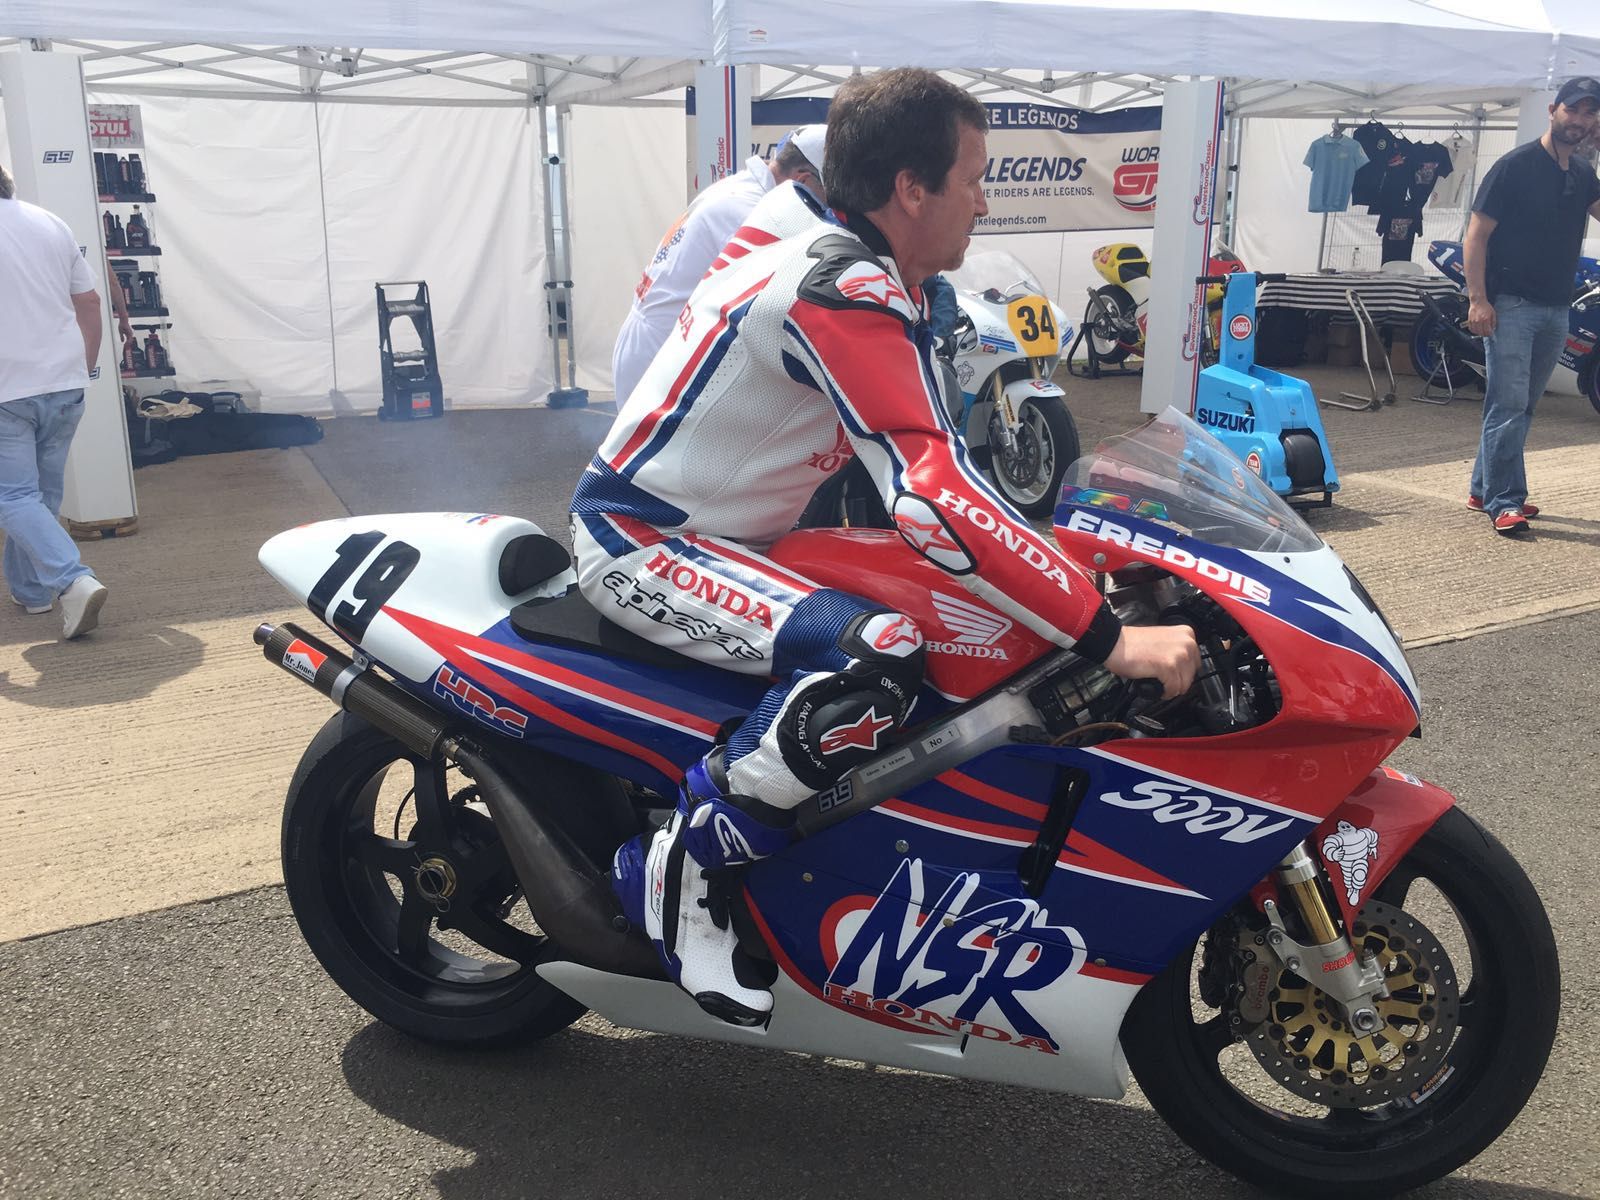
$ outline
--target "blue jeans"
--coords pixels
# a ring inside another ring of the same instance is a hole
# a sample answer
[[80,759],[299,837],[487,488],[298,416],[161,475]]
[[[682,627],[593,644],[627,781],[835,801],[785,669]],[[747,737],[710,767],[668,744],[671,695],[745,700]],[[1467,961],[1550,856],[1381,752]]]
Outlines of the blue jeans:
[[80,560],[76,545],[57,520],[63,495],[65,466],[71,442],[84,410],[82,388],[0,402],[0,525],[7,537],[0,566],[12,597],[30,607],[47,606],[77,578],[92,573]]
[[1569,328],[1569,307],[1538,304],[1517,296],[1503,295],[1494,302],[1497,318],[1496,331],[1486,339],[1487,376],[1480,447],[1471,476],[1471,494],[1482,498],[1486,512],[1494,516],[1510,508],[1520,508],[1528,497],[1523,450],[1534,410],[1553,373]]

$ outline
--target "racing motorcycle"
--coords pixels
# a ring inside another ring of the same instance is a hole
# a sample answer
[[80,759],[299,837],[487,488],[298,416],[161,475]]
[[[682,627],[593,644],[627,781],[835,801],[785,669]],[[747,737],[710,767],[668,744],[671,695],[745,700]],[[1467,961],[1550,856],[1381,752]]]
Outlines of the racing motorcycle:
[[[255,631],[266,657],[340,706],[307,748],[290,784],[281,835],[286,893],[305,939],[332,979],[374,1017],[420,1038],[466,1046],[551,1036],[590,1009],[622,1027],[839,1057],[1093,1097],[1121,1097],[1132,1075],[1170,1126],[1211,1162],[1278,1193],[1336,1197],[1393,1193],[1445,1175],[1489,1145],[1520,1112],[1543,1072],[1558,1020],[1559,970],[1551,928],[1536,892],[1514,859],[1440,788],[1382,763],[1419,723],[1418,687],[1397,639],[1358,580],[1288,506],[1201,428],[1171,408],[1132,434],[1110,439],[1070,470],[1054,520],[1061,548],[1095,574],[1124,622],[1184,621],[1195,629],[1204,662],[1194,688],[1174,701],[1057,648],[969,593],[889,530],[802,530],[779,540],[770,557],[813,580],[887,602],[913,616],[928,640],[927,679],[908,726],[841,781],[803,804],[791,845],[749,869],[733,919],[775,993],[769,1024],[749,1029],[718,1022],[664,977],[652,946],[624,918],[606,874],[614,847],[662,819],[684,771],[758,703],[770,681],[689,661],[624,631],[582,597],[563,546],[517,517],[455,513],[352,517],[283,532],[262,547],[262,565],[334,631],[335,641],[288,623]],[[701,594],[692,561],[673,558],[643,602],[656,620],[682,622],[678,593]],[[726,586],[716,597],[732,645],[749,601]]]
[[[1100,365],[1116,365],[1131,357],[1143,357],[1150,287],[1151,265],[1146,251],[1136,243],[1119,243],[1099,247],[1090,255],[1095,271],[1107,282],[1088,291],[1089,299],[1082,322],[1090,360],[1089,373],[1097,378]],[[1206,318],[1202,356],[1207,364],[1215,361],[1220,338],[1220,322],[1225,286],[1213,283],[1205,288]],[[1240,260],[1224,247],[1208,260],[1207,276],[1222,276],[1243,269]]]
[[[961,268],[945,276],[957,292],[957,325],[939,348],[940,387],[946,413],[975,463],[988,474],[1006,500],[1027,517],[1044,517],[1051,512],[1066,470],[1081,452],[1077,427],[1062,390],[1051,378],[1074,329],[1065,313],[1046,298],[1043,287],[1022,262],[1004,251],[970,254]],[[894,527],[865,469],[852,462],[822,485],[799,522],[803,529],[840,526],[888,528]],[[848,442],[841,441],[839,453],[848,453]]]
[[[1414,372],[1433,386],[1444,387],[1452,393],[1468,382],[1482,385],[1487,375],[1484,342],[1466,328],[1469,302],[1464,291],[1441,298],[1418,292],[1425,311],[1413,327],[1409,351]],[[1600,260],[1583,256],[1578,262],[1569,319],[1569,332],[1549,388],[1560,393],[1583,395],[1600,413]],[[1459,241],[1434,240],[1427,251],[1428,258],[1440,272],[1464,290],[1466,285],[1463,247]]]

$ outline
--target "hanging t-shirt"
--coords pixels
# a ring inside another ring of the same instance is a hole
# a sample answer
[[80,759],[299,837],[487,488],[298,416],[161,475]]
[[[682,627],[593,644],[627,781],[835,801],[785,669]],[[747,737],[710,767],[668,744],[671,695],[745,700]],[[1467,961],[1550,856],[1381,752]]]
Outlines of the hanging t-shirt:
[[1399,214],[1380,218],[1379,232],[1382,236],[1381,247],[1382,251],[1381,262],[1386,263],[1393,261],[1411,261],[1414,241],[1421,230],[1421,217],[1414,214]]
[[1410,157],[1417,144],[1397,135],[1392,140],[1383,160],[1384,172],[1379,182],[1376,199],[1369,203],[1369,212],[1385,215],[1411,211],[1412,207],[1408,200],[1413,173],[1409,166]]
[[1456,136],[1444,144],[1452,159],[1452,170],[1440,178],[1431,196],[1430,208],[1457,208],[1463,203],[1466,184],[1475,167],[1476,151],[1470,140]]
[[1420,211],[1435,188],[1438,181],[1452,174],[1454,168],[1448,148],[1437,142],[1413,143],[1407,151],[1404,169],[1408,182],[1408,191],[1406,202],[1406,211]]
[[1366,151],[1350,137],[1328,135],[1315,140],[1308,149],[1303,163],[1312,171],[1308,212],[1343,212],[1348,208],[1353,181],[1357,172],[1367,161]]
[[1352,132],[1351,136],[1361,147],[1368,159],[1367,164],[1358,170],[1352,184],[1352,203],[1372,205],[1377,202],[1380,185],[1386,171],[1389,154],[1396,136],[1385,126],[1375,121],[1370,121]]

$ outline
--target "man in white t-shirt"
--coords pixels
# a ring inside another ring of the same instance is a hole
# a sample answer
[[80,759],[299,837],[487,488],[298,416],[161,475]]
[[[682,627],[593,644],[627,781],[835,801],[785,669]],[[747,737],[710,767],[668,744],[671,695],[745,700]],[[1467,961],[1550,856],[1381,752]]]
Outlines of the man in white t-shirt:
[[75,638],[95,627],[108,591],[80,560],[76,546],[59,522],[66,460],[82,411],[89,370],[98,357],[103,333],[102,305],[82,250],[68,226],[53,214],[16,198],[10,175],[0,166],[0,397],[0,526],[7,537],[0,563],[11,600],[30,614],[47,613],[60,596],[64,638]]
[[752,155],[743,170],[702,190],[665,234],[636,287],[633,303],[619,332],[613,354],[614,389],[619,409],[640,379],[683,310],[689,296],[758,201],[777,184],[792,179],[822,200],[823,196],[821,171],[826,125],[799,126],[781,141],[768,161]]

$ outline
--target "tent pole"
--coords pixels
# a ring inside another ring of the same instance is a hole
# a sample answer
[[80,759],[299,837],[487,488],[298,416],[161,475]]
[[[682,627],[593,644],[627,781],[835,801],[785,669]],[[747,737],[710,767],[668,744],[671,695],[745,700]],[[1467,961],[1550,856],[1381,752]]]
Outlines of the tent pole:
[[544,285],[552,371],[551,380],[553,389],[560,387],[559,327],[554,278],[557,268],[554,223],[554,199],[552,194],[548,130],[548,110],[546,100],[546,68],[537,65],[531,71],[538,101],[537,108],[540,188],[543,210],[543,229],[546,257]]
[[566,183],[567,159],[565,147],[566,141],[566,121],[569,111],[568,106],[562,105],[557,108],[557,153],[561,161],[557,173],[557,181],[560,192],[561,207],[564,217],[562,228],[562,256],[565,278],[562,282],[566,295],[567,391],[580,393],[586,403],[587,394],[577,389],[575,378],[575,357],[573,283],[571,278],[570,213]]

